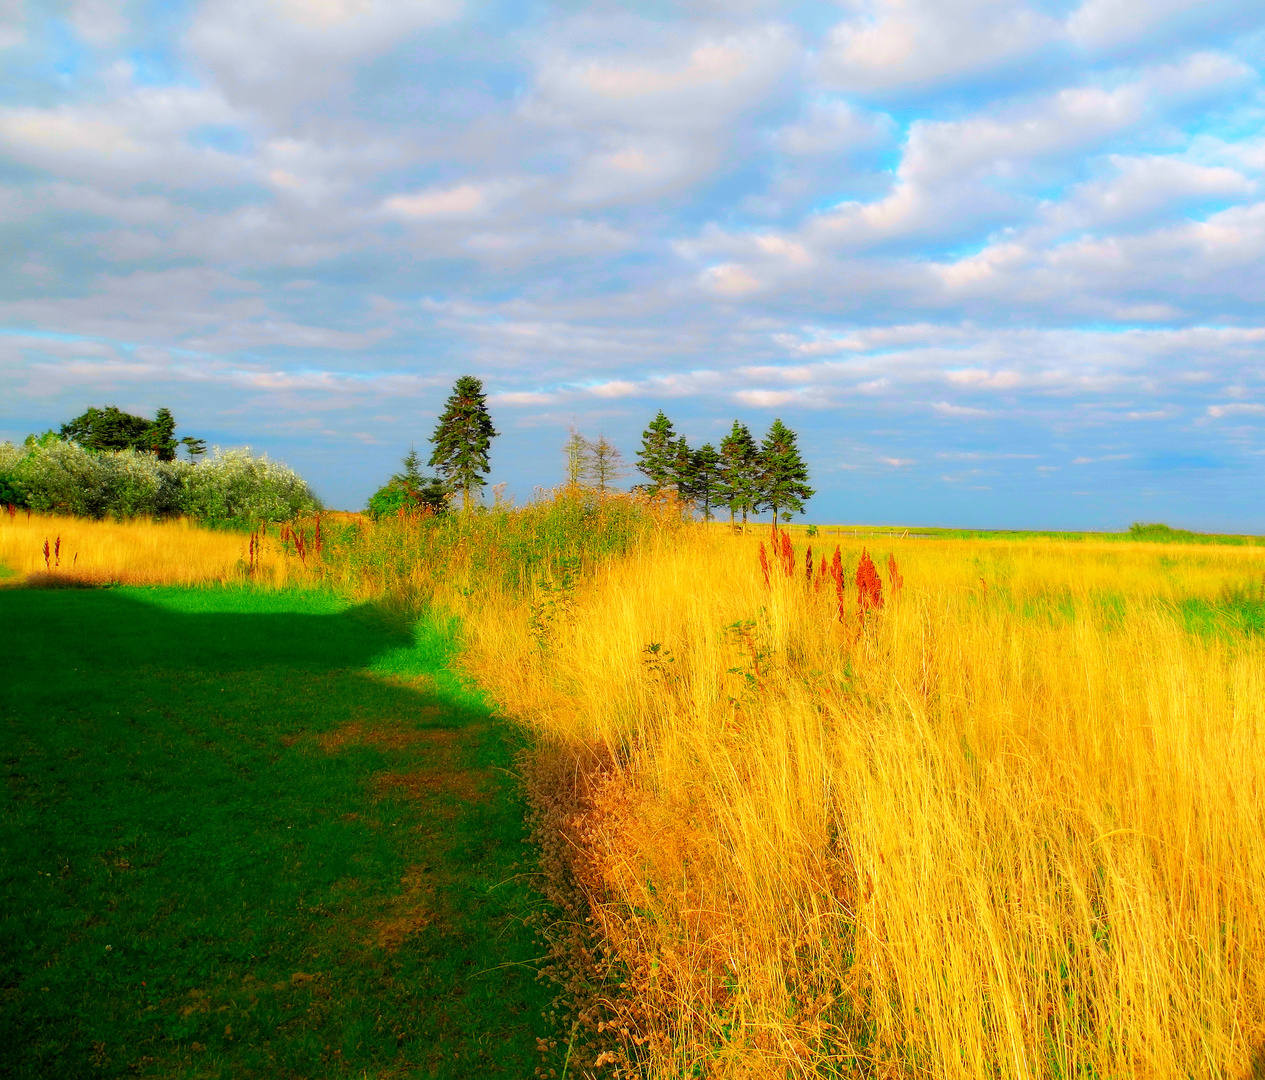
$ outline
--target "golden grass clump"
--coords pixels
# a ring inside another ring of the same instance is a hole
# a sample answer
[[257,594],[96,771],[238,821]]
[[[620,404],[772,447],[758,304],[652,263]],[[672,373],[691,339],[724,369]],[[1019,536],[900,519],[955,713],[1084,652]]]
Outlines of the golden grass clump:
[[[527,605],[467,605],[466,630],[472,669],[543,747],[532,768],[536,807],[613,963],[601,1023],[624,1035],[627,1060],[648,1076],[815,1076],[1216,1077],[1254,1076],[1265,1055],[1265,644],[1225,623],[1190,629],[1180,603],[1251,587],[1265,568],[1259,549],[1085,543],[891,540],[887,603],[878,609],[879,576],[867,551],[842,549],[834,594],[771,568],[762,542],[698,528],[599,567],[543,641],[532,633]],[[843,611],[844,563],[868,594]],[[793,570],[782,544],[771,552]]]
[[284,587],[307,579],[302,563],[287,557],[274,525],[271,534],[262,529],[253,534],[205,529],[185,519],[154,521],[139,519],[118,522],[4,511],[0,513],[0,564],[15,573],[11,583],[50,586],[120,584],[154,585],[161,584],[197,585],[251,582],[268,587]]

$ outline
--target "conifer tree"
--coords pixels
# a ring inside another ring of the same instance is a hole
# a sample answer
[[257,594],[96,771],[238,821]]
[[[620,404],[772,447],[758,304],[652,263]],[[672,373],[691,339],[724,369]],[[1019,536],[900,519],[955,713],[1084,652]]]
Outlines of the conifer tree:
[[694,457],[686,437],[680,435],[672,445],[670,476],[670,484],[674,486],[678,497],[682,502],[691,503],[695,500],[695,490]]
[[719,481],[718,501],[728,507],[730,515],[730,526],[734,525],[736,512],[741,511],[744,530],[748,513],[755,510],[759,451],[756,443],[748,427],[735,419],[731,431],[722,441],[720,446]]
[[775,419],[761,445],[759,455],[760,472],[758,508],[769,507],[773,513],[773,525],[776,530],[779,511],[784,509],[788,514],[802,512],[804,503],[815,493],[807,484],[808,470],[798,451],[796,434],[779,420]]
[[710,521],[712,517],[712,509],[721,499],[720,468],[720,455],[711,444],[707,443],[692,454],[692,498],[701,507],[704,521]]
[[592,467],[593,445],[571,425],[568,439],[563,448],[566,465],[566,483],[571,486],[579,486],[590,473]]
[[162,407],[157,410],[155,419],[149,426],[145,436],[146,448],[162,461],[173,461],[179,444],[174,435],[176,424],[173,416],[169,409]]
[[430,441],[435,448],[428,462],[437,472],[449,491],[462,493],[464,511],[472,511],[478,491],[486,484],[485,476],[490,471],[489,456],[491,439],[500,434],[494,429],[486,404],[482,381],[472,376],[463,376],[456,381]]
[[637,453],[637,469],[648,478],[647,491],[652,496],[677,483],[677,471],[676,464],[678,452],[677,439],[672,423],[661,409],[643,434],[641,447]]
[[622,453],[604,435],[600,435],[597,441],[589,444],[591,454],[588,464],[588,474],[600,492],[605,493],[613,482],[624,475]]

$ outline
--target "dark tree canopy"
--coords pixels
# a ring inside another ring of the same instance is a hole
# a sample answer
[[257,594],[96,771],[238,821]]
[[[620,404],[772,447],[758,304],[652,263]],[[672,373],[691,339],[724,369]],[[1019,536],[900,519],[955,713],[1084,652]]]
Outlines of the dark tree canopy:
[[437,472],[449,491],[462,493],[464,510],[472,510],[475,495],[486,483],[485,475],[490,471],[490,441],[498,435],[491,421],[481,380],[472,376],[463,376],[456,381],[430,441],[434,447],[429,463]]
[[111,405],[104,408],[90,407],[81,415],[62,425],[60,432],[62,438],[75,442],[87,449],[96,451],[147,450],[151,422],[143,417],[123,412],[115,406]]
[[775,419],[760,447],[760,474],[759,507],[772,509],[775,529],[779,511],[794,513],[802,512],[804,503],[815,493],[808,485],[808,470],[798,451],[796,434],[784,425],[780,419]]
[[194,455],[205,451],[205,442],[187,437],[181,440],[175,438],[176,421],[170,410],[164,407],[158,409],[154,420],[127,413],[112,405],[104,408],[91,407],[82,414],[63,425],[60,430],[61,437],[77,443],[86,449],[98,452],[130,450],[155,454],[162,461],[173,461],[179,445],[184,443]]
[[759,485],[759,449],[748,427],[735,419],[731,431],[720,444],[719,485],[718,501],[728,507],[730,515],[730,525],[734,523],[735,513],[741,512],[744,526],[748,513],[756,510]]
[[679,452],[678,441],[672,423],[661,409],[643,434],[641,447],[636,454],[638,468],[649,480],[646,490],[653,496],[664,490],[677,485],[677,461]]
[[710,521],[712,516],[712,508],[721,502],[721,490],[720,455],[711,444],[706,443],[691,455],[691,472],[690,495],[692,499],[702,510],[704,521]]

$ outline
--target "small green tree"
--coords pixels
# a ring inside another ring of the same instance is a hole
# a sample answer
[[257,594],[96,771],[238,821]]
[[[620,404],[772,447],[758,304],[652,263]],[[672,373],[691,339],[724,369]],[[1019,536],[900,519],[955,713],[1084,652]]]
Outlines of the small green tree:
[[708,442],[692,454],[692,474],[691,495],[693,499],[701,508],[704,522],[712,519],[712,509],[720,500],[720,453]]
[[808,470],[798,451],[796,434],[779,420],[775,419],[760,447],[760,479],[757,509],[766,507],[772,510],[774,528],[776,529],[779,511],[786,511],[785,520],[789,520],[789,514],[802,512],[804,503],[815,493],[808,485]]
[[461,492],[464,512],[472,511],[477,493],[486,483],[486,475],[489,471],[490,441],[499,434],[494,428],[486,404],[482,381],[472,376],[463,376],[456,381],[430,441],[435,447],[429,461],[451,492]]
[[588,474],[600,492],[606,492],[615,481],[624,475],[622,453],[604,435],[600,435],[596,442],[589,444],[591,453],[588,465]]
[[180,444],[185,446],[191,460],[196,461],[198,457],[205,454],[207,449],[207,444],[205,440],[187,436],[179,440]]
[[735,419],[731,431],[721,442],[719,456],[718,502],[724,504],[729,509],[730,525],[734,526],[736,512],[741,511],[744,530],[748,513],[754,511],[758,484],[759,460],[759,450],[750,430]]
[[569,430],[569,437],[563,448],[568,486],[576,486],[582,484],[592,469],[593,445],[572,426]]
[[643,433],[641,447],[636,454],[638,470],[648,478],[647,492],[651,495],[656,495],[666,488],[676,484],[675,467],[677,451],[676,445],[677,439],[672,423],[661,409]]
[[436,514],[442,514],[448,509],[449,491],[438,478],[423,475],[420,468],[421,459],[412,445],[410,451],[402,460],[403,471],[392,476],[390,480],[371,497],[367,506],[367,512],[376,520],[399,511],[426,510]]

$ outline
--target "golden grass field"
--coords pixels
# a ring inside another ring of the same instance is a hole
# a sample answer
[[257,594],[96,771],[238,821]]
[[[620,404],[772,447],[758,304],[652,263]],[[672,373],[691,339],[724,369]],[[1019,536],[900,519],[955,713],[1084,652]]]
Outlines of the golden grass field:
[[650,1076],[785,1076],[1229,1077],[1262,1075],[1265,1046],[1265,643],[1228,627],[1195,634],[1182,623],[1181,600],[1260,592],[1265,555],[1260,549],[1102,543],[884,541],[875,561],[894,553],[905,587],[860,629],[851,579],[841,625],[832,586],[806,587],[799,539],[793,577],[758,570],[757,540],[694,528],[609,565],[581,587],[543,649],[522,606],[468,619],[472,666],[506,709],[556,750],[537,778],[542,805],[599,926],[626,970],[622,1023],[647,1040],[641,1050]]
[[[605,562],[577,583],[541,584],[527,597],[451,581],[439,598],[464,619],[467,667],[508,715],[531,730],[537,749],[525,766],[549,874],[583,897],[600,947],[575,983],[583,1018],[623,1034],[620,1075],[743,1077],[1253,1077],[1265,1075],[1265,637],[1249,632],[1234,612],[1259,609],[1265,584],[1265,548],[1126,543],[842,538],[847,577],[842,622],[833,582],[804,579],[805,536],[797,532],[792,576],[775,559],[766,585],[757,548],[768,532],[736,537],[718,526],[652,531],[633,554]],[[107,525],[21,517],[0,521],[0,561],[22,574],[45,572],[41,543],[56,530],[102,580],[240,581],[244,538],[180,525]],[[887,603],[860,623],[854,574],[863,541],[873,544]],[[280,551],[264,554],[273,580],[300,579]],[[896,594],[884,570],[891,554],[905,582]],[[839,537],[810,541],[829,555]]]

